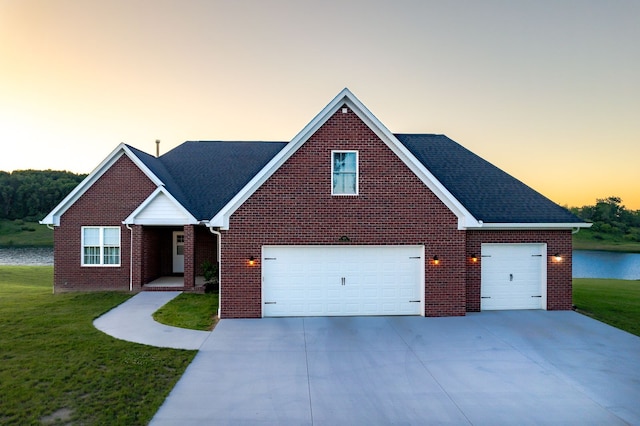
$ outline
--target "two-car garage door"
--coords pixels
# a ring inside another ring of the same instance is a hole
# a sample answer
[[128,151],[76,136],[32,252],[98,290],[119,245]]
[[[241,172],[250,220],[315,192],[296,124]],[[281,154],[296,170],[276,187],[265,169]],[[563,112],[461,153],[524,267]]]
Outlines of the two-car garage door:
[[264,246],[262,254],[263,296],[263,316],[338,316],[361,315],[421,315],[424,284],[424,246]]
[[482,244],[481,271],[481,310],[534,309],[543,309],[546,305],[546,244]]

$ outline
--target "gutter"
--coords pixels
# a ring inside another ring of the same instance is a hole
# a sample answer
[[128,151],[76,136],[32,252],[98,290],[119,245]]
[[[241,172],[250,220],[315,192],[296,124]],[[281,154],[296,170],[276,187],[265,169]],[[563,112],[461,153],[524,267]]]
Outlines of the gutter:
[[575,233],[581,228],[590,228],[593,223],[517,223],[483,223],[482,221],[478,221],[480,227],[466,227],[467,230],[478,230],[482,229],[487,230],[562,230],[571,229],[573,233]]

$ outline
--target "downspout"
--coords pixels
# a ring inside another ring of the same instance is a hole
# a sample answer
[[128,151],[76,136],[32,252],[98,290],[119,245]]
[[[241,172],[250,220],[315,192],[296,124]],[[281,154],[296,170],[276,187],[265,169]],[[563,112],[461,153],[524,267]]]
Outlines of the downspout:
[[130,269],[129,273],[130,277],[129,287],[129,291],[132,292],[132,276],[133,248],[133,230],[129,225],[128,223],[125,223],[126,228],[129,229],[130,233]]
[[208,227],[211,233],[217,236],[218,259],[218,277],[219,299],[218,318],[220,318],[220,306],[222,301],[221,292],[222,294],[221,277],[221,233],[213,229],[213,227]]

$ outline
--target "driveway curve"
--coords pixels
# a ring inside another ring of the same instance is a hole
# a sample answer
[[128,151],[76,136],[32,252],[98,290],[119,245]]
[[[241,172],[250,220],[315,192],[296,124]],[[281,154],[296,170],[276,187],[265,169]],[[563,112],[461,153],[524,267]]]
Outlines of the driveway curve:
[[116,338],[127,341],[160,347],[194,350],[200,349],[203,344],[212,332],[186,329],[164,325],[155,321],[152,316],[154,312],[174,298],[182,292],[141,292],[125,302],[96,319],[93,323],[96,328]]

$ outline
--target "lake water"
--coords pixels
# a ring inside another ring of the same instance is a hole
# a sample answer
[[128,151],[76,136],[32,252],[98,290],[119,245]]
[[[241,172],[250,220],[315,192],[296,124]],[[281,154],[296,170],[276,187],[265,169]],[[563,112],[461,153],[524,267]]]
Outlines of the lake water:
[[[633,280],[640,280],[640,254],[597,251],[575,250],[573,254],[573,278],[609,278]],[[0,248],[0,265],[53,265],[53,248]]]
[[607,278],[633,280],[640,280],[640,254],[634,253],[623,253],[600,251],[573,250],[573,278]]
[[53,248],[0,248],[0,265],[53,265]]

